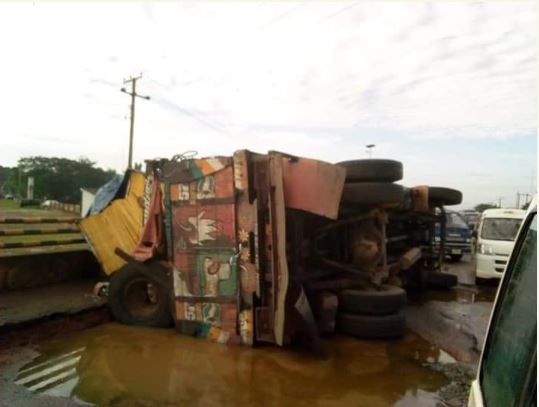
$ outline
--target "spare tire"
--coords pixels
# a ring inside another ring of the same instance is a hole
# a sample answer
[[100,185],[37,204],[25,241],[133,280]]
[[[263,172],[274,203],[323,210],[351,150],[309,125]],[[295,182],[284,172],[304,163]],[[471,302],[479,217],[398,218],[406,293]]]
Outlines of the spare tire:
[[429,202],[433,204],[444,205],[459,205],[462,201],[462,192],[454,189],[442,187],[430,187],[429,185],[428,196]]
[[371,315],[386,315],[396,313],[405,307],[407,298],[405,290],[397,286],[385,285],[381,285],[380,290],[370,289],[345,289],[340,292],[339,301],[339,307],[341,311],[345,313]]
[[405,191],[403,186],[397,184],[378,182],[363,182],[359,183],[345,183],[341,201],[345,205],[371,205],[394,204],[399,204],[404,201]]
[[336,164],[343,167],[347,170],[346,178],[346,182],[394,182],[403,179],[403,166],[401,162],[387,159],[360,159],[340,162]]
[[[170,304],[170,294],[168,289],[160,284],[158,279],[153,279],[130,264],[127,264],[120,269],[112,274],[109,287],[108,304],[114,317],[120,322],[130,325],[153,327],[167,327],[172,325],[172,316]],[[152,267],[151,273],[162,273],[161,280],[167,279],[166,271],[159,267]]]
[[375,316],[361,315],[342,313],[338,314],[337,325],[338,331],[351,336],[363,338],[396,338],[404,336],[406,325],[404,312],[401,311],[397,313],[383,316]]

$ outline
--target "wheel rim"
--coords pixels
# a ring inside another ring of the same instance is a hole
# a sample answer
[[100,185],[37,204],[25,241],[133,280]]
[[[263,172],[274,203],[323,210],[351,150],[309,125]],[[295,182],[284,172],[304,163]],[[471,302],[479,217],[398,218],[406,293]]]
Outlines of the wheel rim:
[[124,289],[124,303],[127,311],[134,317],[138,319],[143,319],[147,318],[156,312],[160,307],[163,298],[161,291],[155,283],[144,277],[139,277],[128,282]]

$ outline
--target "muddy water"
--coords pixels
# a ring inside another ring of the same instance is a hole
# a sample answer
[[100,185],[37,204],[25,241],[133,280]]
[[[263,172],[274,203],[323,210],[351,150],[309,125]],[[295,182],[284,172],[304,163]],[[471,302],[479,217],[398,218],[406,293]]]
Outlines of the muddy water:
[[474,286],[468,287],[462,286],[458,286],[452,289],[442,290],[426,290],[409,295],[409,303],[415,305],[421,305],[429,301],[455,302],[464,303],[487,302],[493,302],[495,298],[498,286],[491,283],[488,285]]
[[436,391],[447,382],[444,376],[422,365],[426,362],[450,362],[450,356],[410,333],[404,339],[396,341],[363,341],[337,336],[329,341],[330,357],[325,360],[275,347],[256,348],[228,347],[180,335],[171,330],[156,330],[135,328],[109,323],[77,333],[65,338],[48,342],[37,349],[40,355],[19,370],[14,382],[36,393],[54,396],[64,396],[99,405],[168,405],[213,406],[225,405],[244,406],[258,405],[263,406],[435,406],[437,398]]

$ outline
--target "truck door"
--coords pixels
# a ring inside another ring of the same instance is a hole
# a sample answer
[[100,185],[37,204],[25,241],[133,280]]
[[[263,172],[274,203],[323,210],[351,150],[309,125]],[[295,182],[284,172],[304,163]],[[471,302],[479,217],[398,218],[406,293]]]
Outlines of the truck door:
[[240,342],[237,328],[238,316],[238,279],[234,177],[232,157],[215,157],[204,159],[196,159],[167,163],[163,170],[163,177],[166,186],[165,190],[167,243],[170,261],[173,267],[174,295],[174,315],[177,327],[183,333],[193,334],[223,343]]

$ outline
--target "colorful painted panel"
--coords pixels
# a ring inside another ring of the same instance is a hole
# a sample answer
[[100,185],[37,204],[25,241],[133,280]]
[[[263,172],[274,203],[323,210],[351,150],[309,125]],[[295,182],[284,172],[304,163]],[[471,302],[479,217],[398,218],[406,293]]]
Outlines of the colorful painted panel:
[[172,222],[174,245],[174,250],[179,252],[187,250],[192,250],[196,248],[215,247],[235,247],[235,209],[233,204],[221,204],[209,205],[202,204],[198,205],[173,207]]
[[202,172],[195,178],[170,185],[170,219],[172,247],[172,261],[174,268],[174,282],[176,319],[181,327],[182,322],[196,323],[196,335],[220,342],[239,342],[238,329],[238,309],[239,283],[237,265],[236,225],[233,170],[231,165],[204,176],[199,176],[204,172],[210,172],[210,168],[220,165],[221,161],[205,164],[203,160],[196,160],[197,166]]

